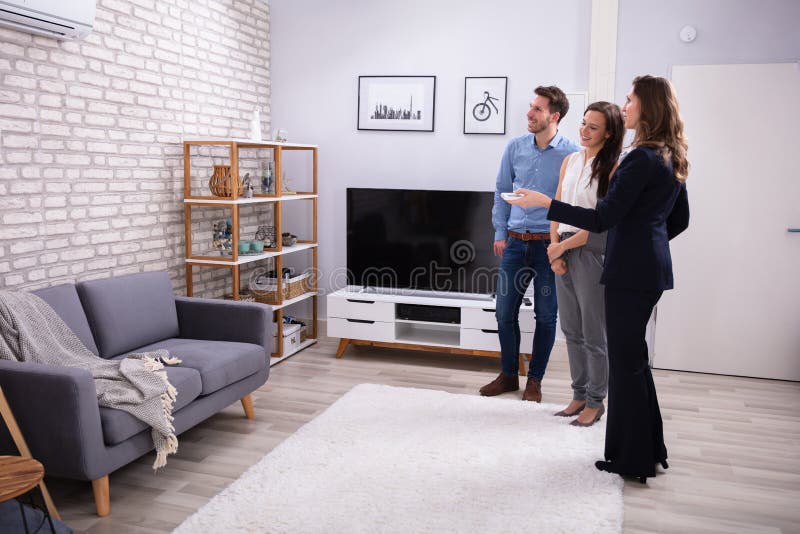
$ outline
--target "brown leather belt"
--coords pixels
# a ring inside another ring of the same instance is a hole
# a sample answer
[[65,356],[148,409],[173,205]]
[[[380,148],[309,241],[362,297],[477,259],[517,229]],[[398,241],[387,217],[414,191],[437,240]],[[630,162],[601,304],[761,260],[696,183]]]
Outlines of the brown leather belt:
[[508,235],[517,239],[525,241],[536,240],[550,240],[550,233],[529,233],[531,232],[521,233],[509,230]]

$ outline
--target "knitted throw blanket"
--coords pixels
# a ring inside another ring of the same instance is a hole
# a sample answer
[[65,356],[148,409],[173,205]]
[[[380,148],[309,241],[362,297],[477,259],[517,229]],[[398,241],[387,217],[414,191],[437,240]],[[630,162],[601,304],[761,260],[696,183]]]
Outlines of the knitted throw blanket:
[[91,372],[94,379],[99,405],[125,411],[151,426],[153,440],[157,454],[153,470],[165,466],[167,455],[177,452],[178,443],[172,422],[172,410],[177,392],[168,380],[162,365],[180,363],[178,359],[169,357],[167,350],[129,354],[119,360],[108,360],[98,357],[88,349],[48,304],[36,295],[24,292],[0,291],[0,358],[4,359],[86,369]]

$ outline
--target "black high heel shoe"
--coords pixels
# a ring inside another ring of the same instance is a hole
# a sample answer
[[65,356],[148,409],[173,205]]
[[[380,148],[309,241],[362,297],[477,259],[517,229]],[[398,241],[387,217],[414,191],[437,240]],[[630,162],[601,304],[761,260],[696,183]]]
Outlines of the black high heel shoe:
[[596,461],[595,464],[597,470],[617,474],[612,468],[611,462],[609,461]]
[[626,475],[618,472],[613,469],[612,462],[608,461],[596,461],[595,466],[598,470],[620,475],[619,476],[636,478],[642,484],[647,484],[647,476]]
[[669,468],[669,464],[668,464],[666,459],[662,460],[659,461],[659,462],[663,469],[665,469],[665,470]]

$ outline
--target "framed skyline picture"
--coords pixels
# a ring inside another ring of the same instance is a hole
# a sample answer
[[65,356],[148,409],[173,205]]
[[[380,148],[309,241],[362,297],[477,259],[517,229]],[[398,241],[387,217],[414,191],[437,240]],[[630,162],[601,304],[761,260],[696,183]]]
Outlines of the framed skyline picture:
[[464,134],[505,134],[506,118],[507,77],[465,77],[464,110]]
[[358,130],[403,131],[411,131],[434,132],[435,92],[436,76],[359,76],[358,99],[358,115],[357,126]]

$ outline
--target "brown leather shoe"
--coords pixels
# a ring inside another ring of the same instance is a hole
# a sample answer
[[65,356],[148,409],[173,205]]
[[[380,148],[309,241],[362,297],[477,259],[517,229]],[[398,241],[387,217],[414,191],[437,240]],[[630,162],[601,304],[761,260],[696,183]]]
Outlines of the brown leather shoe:
[[542,398],[541,389],[541,380],[539,379],[528,377],[526,385],[522,398],[523,401],[531,401],[535,402],[540,403]]
[[497,378],[488,384],[480,388],[479,393],[483,396],[495,396],[507,392],[519,390],[519,379],[518,375],[511,376],[500,373]]

